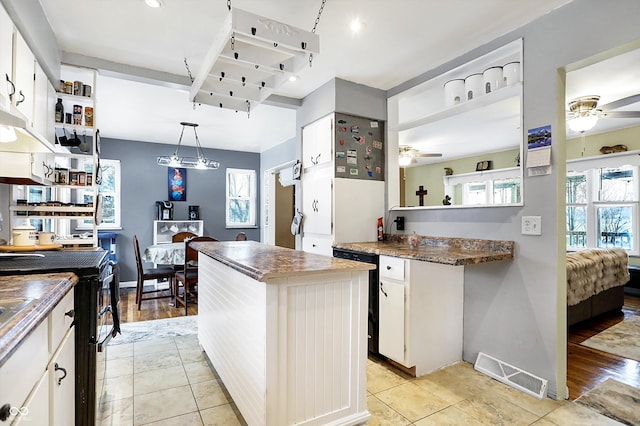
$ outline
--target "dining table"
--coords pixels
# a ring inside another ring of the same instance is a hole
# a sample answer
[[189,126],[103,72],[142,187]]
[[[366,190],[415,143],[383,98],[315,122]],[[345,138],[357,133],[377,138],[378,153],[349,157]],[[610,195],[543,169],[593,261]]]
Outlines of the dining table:
[[164,243],[151,245],[145,248],[143,258],[145,261],[152,262],[155,264],[168,265],[184,265],[185,253],[185,242],[177,242],[173,243]]

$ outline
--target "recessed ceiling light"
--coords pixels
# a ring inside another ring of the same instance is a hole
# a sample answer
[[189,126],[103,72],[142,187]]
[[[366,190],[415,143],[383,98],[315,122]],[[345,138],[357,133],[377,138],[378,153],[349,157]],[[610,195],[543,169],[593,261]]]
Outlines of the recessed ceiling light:
[[159,8],[163,6],[163,4],[162,0],[145,0],[145,4],[149,7],[154,8]]
[[356,34],[362,30],[363,24],[358,18],[356,18],[351,21],[350,28],[352,32],[352,33]]
[[288,80],[291,82],[294,82],[298,80],[299,78],[299,77],[295,75],[291,75]]

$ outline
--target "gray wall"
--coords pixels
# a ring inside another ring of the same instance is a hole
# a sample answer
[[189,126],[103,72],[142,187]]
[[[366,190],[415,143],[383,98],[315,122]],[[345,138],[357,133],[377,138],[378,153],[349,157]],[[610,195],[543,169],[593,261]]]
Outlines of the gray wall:
[[[514,240],[516,244],[515,260],[465,267],[464,329],[464,360],[474,362],[480,350],[549,380],[549,394],[566,396],[566,293],[564,227],[564,190],[565,162],[564,133],[564,89],[562,68],[579,60],[636,40],[640,39],[640,2],[633,0],[606,2],[595,0],[577,0],[515,31],[390,91],[390,96],[520,37],[524,39],[524,131],[551,123],[553,132],[552,175],[524,178],[524,207],[416,211],[400,213],[407,218],[406,233],[414,231],[423,235]],[[542,215],[542,236],[524,236],[520,234],[521,216]]]
[[[167,168],[156,164],[157,155],[171,155],[175,147],[171,145],[102,138],[101,145],[101,158],[121,160],[121,177],[122,227],[117,240],[119,261],[122,273],[121,281],[133,281],[137,278],[133,248],[133,235],[137,235],[142,250],[153,242],[153,221],[155,217],[155,201],[167,200]],[[188,219],[188,205],[200,205],[200,217],[204,222],[204,234],[212,236],[220,240],[234,240],[237,233],[241,231],[245,232],[250,240],[260,241],[259,228],[247,229],[225,229],[225,202],[226,168],[238,168],[260,170],[260,154],[223,150],[204,149],[205,156],[220,162],[220,168],[216,170],[187,169],[187,202],[174,202],[174,219],[179,220]],[[257,175],[258,200],[260,200],[260,175]],[[257,219],[260,224],[260,209],[258,205]],[[187,152],[196,148],[186,147]]]

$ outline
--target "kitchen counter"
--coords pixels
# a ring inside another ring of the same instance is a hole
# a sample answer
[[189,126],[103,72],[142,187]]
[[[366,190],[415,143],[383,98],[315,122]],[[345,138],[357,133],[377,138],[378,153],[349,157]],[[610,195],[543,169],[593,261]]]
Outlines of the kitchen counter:
[[404,258],[448,265],[459,266],[513,259],[515,242],[511,241],[490,240],[418,236],[420,242],[416,248],[410,247],[406,235],[389,235],[387,241],[343,243],[336,243],[333,248],[345,250]]
[[264,282],[277,278],[338,271],[349,272],[365,271],[371,269],[376,269],[373,265],[325,256],[316,255],[301,251],[263,244],[251,241],[231,241],[229,242],[201,242],[192,244],[194,248],[221,263],[258,281]]
[[22,298],[33,299],[33,301],[21,310],[0,328],[0,366],[7,360],[20,344],[46,317],[78,281],[77,275],[71,273],[52,273],[48,274],[20,275],[0,276],[0,300]]

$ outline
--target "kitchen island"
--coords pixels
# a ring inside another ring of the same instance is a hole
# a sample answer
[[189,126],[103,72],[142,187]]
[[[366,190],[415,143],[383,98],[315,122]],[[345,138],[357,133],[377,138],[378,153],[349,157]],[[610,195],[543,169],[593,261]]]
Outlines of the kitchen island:
[[198,338],[205,352],[249,425],[351,425],[364,424],[370,416],[366,406],[367,320],[368,271],[373,265],[311,254],[249,241],[237,242],[194,242],[194,246],[199,252],[199,301]]

